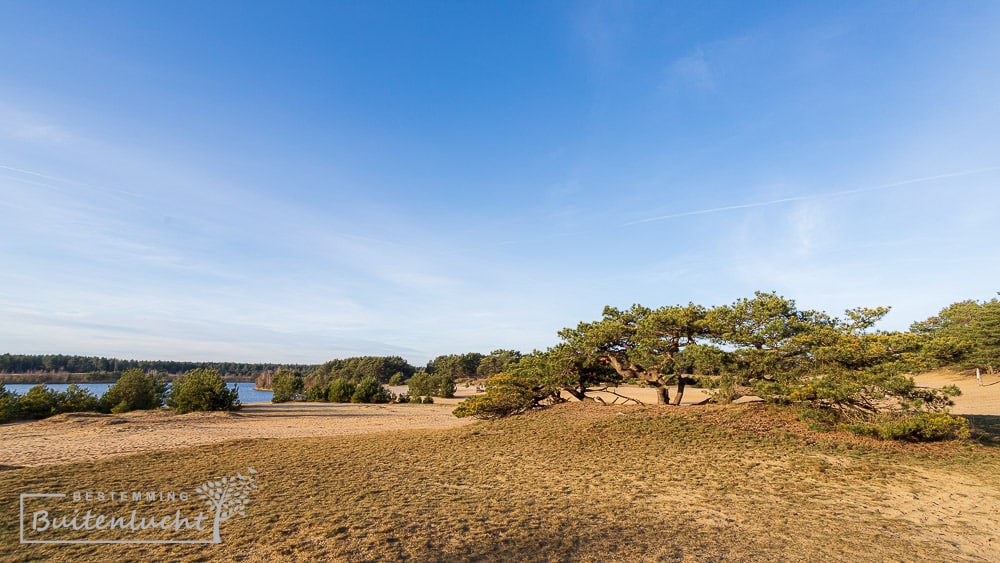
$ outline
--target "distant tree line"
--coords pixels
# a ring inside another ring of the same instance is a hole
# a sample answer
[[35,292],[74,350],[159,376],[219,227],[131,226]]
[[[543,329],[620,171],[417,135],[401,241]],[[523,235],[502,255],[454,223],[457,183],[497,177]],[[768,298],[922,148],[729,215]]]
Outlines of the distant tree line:
[[273,390],[272,402],[277,403],[296,400],[303,400],[323,402],[386,403],[399,401],[399,397],[385,388],[383,384],[400,384],[413,376],[418,369],[399,356],[364,356],[332,360],[317,367],[306,374],[290,368],[283,368],[275,372],[261,374],[256,380],[257,388]]
[[445,374],[455,381],[465,380],[484,379],[503,371],[510,365],[519,361],[522,356],[521,352],[514,350],[497,349],[487,355],[473,352],[469,353],[440,355],[429,362],[424,370],[427,374]]
[[391,379],[404,380],[408,379],[416,372],[416,368],[399,356],[365,356],[342,359],[336,359],[326,362],[306,375],[305,386],[310,387],[317,385],[324,386],[330,381],[337,379],[342,379],[356,383],[362,379],[368,377],[373,379],[380,383],[389,383]]
[[174,376],[196,369],[214,370],[223,378],[256,381],[259,388],[270,389],[273,376],[282,368],[304,376],[307,387],[316,383],[322,385],[333,379],[342,378],[356,383],[365,377],[371,377],[382,383],[400,386],[418,372],[450,376],[453,381],[483,379],[501,371],[508,365],[519,360],[522,354],[514,350],[497,350],[487,355],[472,353],[439,355],[422,368],[415,367],[399,356],[366,356],[332,360],[323,364],[296,364],[174,361],[170,360],[129,360],[101,357],[54,354],[48,355],[0,354],[0,374],[23,374],[30,375],[26,382],[38,381],[40,375],[50,382],[78,382],[113,381],[127,370],[136,369]]
[[[506,369],[521,359],[522,355],[519,351],[499,349],[488,354],[474,353],[440,355],[427,363],[425,368],[417,368],[399,356],[366,356],[332,360],[305,375],[292,369],[282,369],[275,373],[263,374],[257,378],[257,387],[274,390],[273,402],[300,400],[331,402],[392,402],[431,403],[434,397],[450,398],[454,396],[459,380],[471,381],[477,378],[487,378]],[[381,386],[408,384],[408,391],[395,394]]]
[[292,369],[301,373],[310,373],[319,367],[318,365],[301,365],[258,363],[173,361],[167,360],[126,360],[111,358],[68,355],[26,355],[5,353],[0,356],[0,374],[90,374],[91,377],[74,378],[79,381],[115,379],[128,369],[139,369],[146,372],[156,372],[173,375],[177,375],[196,369],[205,369],[214,370],[224,378],[252,380],[261,374],[274,372],[282,368]]

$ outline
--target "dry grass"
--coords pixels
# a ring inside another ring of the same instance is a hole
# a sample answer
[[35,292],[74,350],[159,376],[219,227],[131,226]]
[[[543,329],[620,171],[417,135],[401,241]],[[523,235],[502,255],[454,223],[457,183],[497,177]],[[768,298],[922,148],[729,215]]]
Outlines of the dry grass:
[[[450,429],[317,438],[246,440],[76,464],[15,469],[0,472],[0,551],[7,560],[181,560],[185,561],[402,560],[680,561],[815,560],[971,561],[1000,559],[1000,450],[977,444],[899,445],[836,434],[811,433],[789,413],[758,405],[695,408],[617,407],[570,404],[520,417]],[[224,524],[222,546],[42,546],[18,544],[17,494],[28,491],[186,489],[250,466],[259,470],[259,486],[245,515]]]

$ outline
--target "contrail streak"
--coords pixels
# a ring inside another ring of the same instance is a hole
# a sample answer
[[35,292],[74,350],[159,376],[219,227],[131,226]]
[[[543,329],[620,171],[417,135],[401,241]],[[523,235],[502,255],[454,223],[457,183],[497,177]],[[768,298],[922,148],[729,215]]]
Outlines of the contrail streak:
[[820,194],[796,196],[760,202],[726,206],[676,213],[637,220],[618,225],[623,227],[678,218],[708,214],[734,210],[762,207],[813,199],[844,196],[926,182],[935,180],[979,174],[999,170],[1000,166],[988,167],[965,171],[954,172],[916,178],[875,186]]
[[[134,197],[141,197],[140,194],[121,189],[99,186],[78,181],[61,178],[29,170],[9,166],[0,164],[0,170],[4,170],[20,174],[33,176],[64,184],[72,184],[90,189],[96,191]],[[60,189],[48,184],[44,185],[51,188]]]

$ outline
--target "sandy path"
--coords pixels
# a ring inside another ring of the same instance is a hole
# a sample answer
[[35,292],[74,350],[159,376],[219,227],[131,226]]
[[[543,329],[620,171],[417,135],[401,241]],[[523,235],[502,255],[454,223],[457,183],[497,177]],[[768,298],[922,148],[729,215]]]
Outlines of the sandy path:
[[940,388],[949,385],[957,385],[963,394],[953,399],[956,405],[949,410],[952,414],[1000,415],[1000,376],[982,374],[983,386],[979,385],[973,375],[963,374],[950,370],[938,370],[914,377],[918,386]]
[[106,457],[208,444],[237,439],[259,438],[318,437],[369,433],[405,429],[433,429],[454,427],[469,423],[470,419],[457,419],[451,413],[454,405],[379,405],[308,403],[292,403],[282,404],[256,403],[247,405],[238,413],[191,413],[179,416],[169,411],[140,411],[117,415],[82,413],[65,414],[39,421],[0,425],[0,466],[33,466],[94,460]]
[[[955,404],[949,411],[954,414],[1000,416],[1000,375],[983,375],[983,386],[979,386],[974,375],[945,369],[922,374],[914,377],[916,384],[921,387],[939,388],[950,385],[955,385],[962,391],[961,395],[953,399]],[[622,387],[613,390],[622,395],[635,398],[647,404],[656,404],[656,394],[654,388]],[[695,404],[709,397],[708,391],[688,386],[685,390],[682,402],[683,405]],[[606,401],[611,402],[616,398],[609,394],[603,394]],[[669,387],[670,397],[675,397],[676,387]],[[745,402],[750,398],[745,398],[736,402]]]

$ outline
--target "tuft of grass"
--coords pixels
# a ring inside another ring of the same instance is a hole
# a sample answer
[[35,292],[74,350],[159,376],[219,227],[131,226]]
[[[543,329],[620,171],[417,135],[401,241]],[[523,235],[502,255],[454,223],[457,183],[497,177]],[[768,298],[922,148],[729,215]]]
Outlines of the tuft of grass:
[[857,434],[875,437],[887,440],[933,441],[946,440],[967,440],[970,436],[969,421],[965,418],[951,415],[943,412],[896,415],[889,414],[877,416],[870,420],[863,422],[838,425],[843,429]]
[[[0,553],[6,561],[55,560],[295,561],[565,561],[844,560],[955,561],[997,558],[995,506],[1000,506],[1000,485],[991,477],[1000,471],[1000,450],[971,443],[897,444],[837,432],[815,433],[791,411],[759,405],[688,408],[644,406],[610,407],[571,403],[521,416],[441,431],[416,431],[324,438],[247,440],[84,463],[0,471]],[[36,491],[186,489],[246,467],[257,468],[259,489],[253,493],[245,515],[223,524],[221,545],[195,546],[19,545],[17,494]]]

